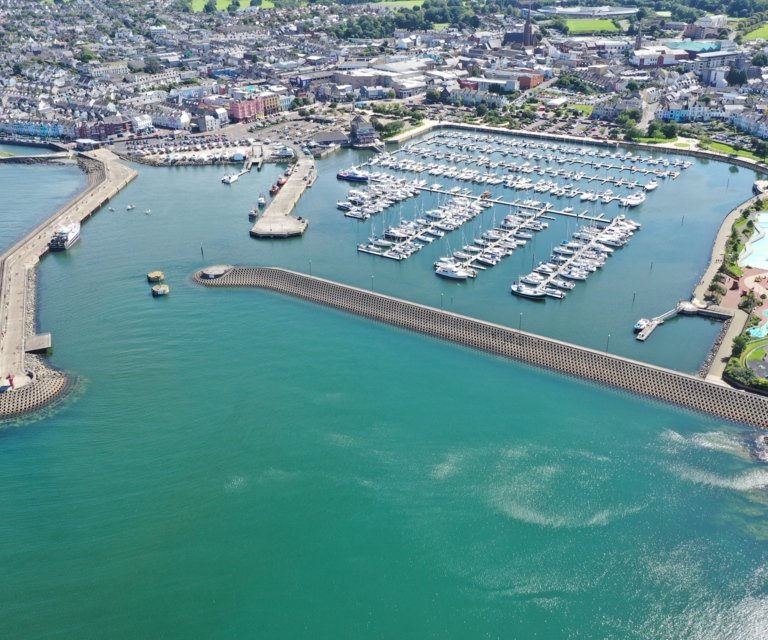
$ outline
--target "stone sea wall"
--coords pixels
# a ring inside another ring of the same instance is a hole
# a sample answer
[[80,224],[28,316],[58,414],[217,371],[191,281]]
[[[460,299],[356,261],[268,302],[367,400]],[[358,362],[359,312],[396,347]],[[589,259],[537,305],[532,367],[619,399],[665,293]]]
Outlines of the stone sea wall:
[[192,278],[200,284],[213,287],[257,287],[282,293],[476,349],[621,389],[736,422],[768,428],[768,399],[702,380],[696,377],[482,321],[326,280],[282,269],[263,267],[232,267],[214,279],[207,279],[205,270],[196,273]]

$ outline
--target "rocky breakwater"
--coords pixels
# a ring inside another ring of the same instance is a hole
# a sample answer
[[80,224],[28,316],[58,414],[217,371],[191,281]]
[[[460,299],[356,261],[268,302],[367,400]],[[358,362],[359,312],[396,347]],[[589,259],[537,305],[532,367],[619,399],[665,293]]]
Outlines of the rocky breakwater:
[[257,287],[289,295],[437,338],[622,390],[735,422],[768,428],[768,398],[705,381],[693,376],[525,332],[311,276],[278,268],[217,266],[201,270],[192,277],[199,284],[216,287]]
[[88,176],[88,188],[56,212],[8,249],[0,258],[0,419],[8,419],[35,411],[61,398],[72,385],[71,379],[62,372],[49,367],[43,358],[25,352],[27,339],[35,334],[36,316],[36,267],[41,257],[48,252],[48,241],[56,230],[65,222],[77,221],[82,222],[96,211],[137,175],[135,171],[119,163],[117,157],[107,151],[100,150],[78,157],[78,165]]

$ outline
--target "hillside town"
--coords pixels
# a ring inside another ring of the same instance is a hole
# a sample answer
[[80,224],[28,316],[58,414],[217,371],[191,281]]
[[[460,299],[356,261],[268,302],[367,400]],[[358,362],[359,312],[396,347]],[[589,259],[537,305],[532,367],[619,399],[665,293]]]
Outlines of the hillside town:
[[[212,2],[196,12],[184,2],[165,0],[133,5],[85,0],[45,3],[29,0],[1,0],[0,5],[0,135],[5,137],[102,143],[155,135],[214,134],[232,124],[246,124],[251,131],[291,117],[321,123],[304,142],[314,148],[350,144],[370,145],[420,123],[425,118],[484,122],[504,127],[644,141],[669,140],[683,134],[733,152],[742,150],[760,159],[768,153],[768,60],[766,40],[746,38],[726,15],[702,15],[690,23],[634,7],[542,7],[486,5],[469,11],[459,0],[426,0],[419,9],[398,8],[391,3],[229,7],[219,11]],[[356,112],[368,118],[355,141],[350,126]]]

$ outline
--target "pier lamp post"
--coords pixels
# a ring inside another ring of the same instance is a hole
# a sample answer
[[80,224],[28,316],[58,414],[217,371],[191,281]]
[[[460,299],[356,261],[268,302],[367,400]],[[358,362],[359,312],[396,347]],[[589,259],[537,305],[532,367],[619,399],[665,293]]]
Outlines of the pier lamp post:
[[608,352],[611,335],[610,332],[607,336],[605,351],[607,354]]

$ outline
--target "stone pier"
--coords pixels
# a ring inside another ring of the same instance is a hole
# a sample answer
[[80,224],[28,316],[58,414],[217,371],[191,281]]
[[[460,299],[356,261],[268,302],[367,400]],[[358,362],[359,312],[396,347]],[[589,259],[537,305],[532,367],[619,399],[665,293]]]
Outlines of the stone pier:
[[57,229],[69,222],[81,222],[90,216],[137,176],[135,171],[120,163],[115,155],[105,149],[78,155],[78,162],[88,175],[88,188],[21,239],[0,256],[0,385],[4,390],[0,395],[0,418],[10,417],[36,410],[49,403],[68,388],[68,381],[62,373],[51,369],[39,368],[36,374],[31,373],[25,362],[27,347],[27,310],[32,307],[36,293],[29,283],[28,273],[48,251],[48,242]]
[[305,218],[291,216],[291,214],[295,206],[314,177],[315,167],[313,158],[301,155],[293,168],[292,172],[287,181],[273,198],[262,215],[253,226],[250,232],[251,236],[257,238],[287,238],[303,235],[309,223]]
[[192,277],[197,283],[212,287],[255,287],[278,292],[469,347],[676,405],[731,421],[768,428],[768,398],[712,383],[693,376],[548,338],[330,281],[278,268],[218,266],[199,271]]

